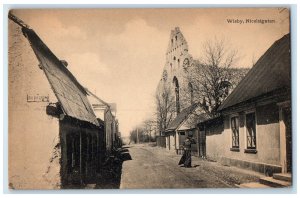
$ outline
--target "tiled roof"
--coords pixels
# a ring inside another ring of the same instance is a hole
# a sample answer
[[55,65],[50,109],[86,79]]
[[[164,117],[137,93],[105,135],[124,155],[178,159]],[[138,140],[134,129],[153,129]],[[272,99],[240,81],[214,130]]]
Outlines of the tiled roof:
[[187,130],[194,129],[197,125],[198,123],[203,122],[211,118],[210,117],[207,113],[202,113],[198,115],[197,113],[193,113],[188,119],[185,119],[177,130]]
[[227,98],[219,108],[218,110],[223,110],[227,108],[260,96],[282,88],[291,88],[291,65],[290,42],[290,34],[287,34],[277,41],[264,53],[253,67],[247,74],[244,78]]
[[190,114],[191,113],[194,111],[197,106],[195,103],[194,105],[192,105],[184,109],[177,115],[175,119],[171,122],[166,130],[167,131],[169,131],[176,130],[179,126]]
[[33,30],[25,27],[23,27],[22,30],[24,34],[29,41],[33,50],[35,53],[40,63],[40,65],[46,76],[65,114],[76,119],[89,122],[99,127],[99,122],[98,122],[90,104],[87,98],[87,92],[66,67],[52,52]]

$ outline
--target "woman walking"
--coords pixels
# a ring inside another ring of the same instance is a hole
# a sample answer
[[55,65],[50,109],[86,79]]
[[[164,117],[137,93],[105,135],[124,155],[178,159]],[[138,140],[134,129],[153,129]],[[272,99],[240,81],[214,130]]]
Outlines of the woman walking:
[[189,134],[187,138],[185,140],[183,144],[184,152],[180,160],[178,165],[180,165],[184,164],[184,168],[185,167],[187,168],[192,167],[191,164],[191,145],[196,143],[196,141],[192,138],[192,134]]

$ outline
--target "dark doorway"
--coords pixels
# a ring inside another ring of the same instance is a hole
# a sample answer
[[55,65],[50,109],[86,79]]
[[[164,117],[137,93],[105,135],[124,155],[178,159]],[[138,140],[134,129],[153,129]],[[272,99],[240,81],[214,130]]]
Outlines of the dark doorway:
[[200,130],[199,133],[199,141],[198,139],[199,143],[199,156],[203,158],[207,157],[206,156],[206,139],[205,130]]
[[76,183],[80,184],[81,180],[80,160],[80,134],[76,133],[71,133],[66,136],[67,147],[67,168],[68,178],[69,182]]
[[283,109],[283,120],[286,127],[286,149],[287,167],[287,172],[291,172],[292,170],[292,141],[291,124],[291,107],[288,107]]

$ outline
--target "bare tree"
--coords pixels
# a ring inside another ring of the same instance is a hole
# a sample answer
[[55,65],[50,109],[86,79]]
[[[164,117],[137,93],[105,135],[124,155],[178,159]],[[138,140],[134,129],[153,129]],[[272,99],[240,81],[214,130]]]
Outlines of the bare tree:
[[145,133],[148,135],[149,139],[148,137],[149,142],[152,141],[152,130],[153,132],[156,128],[156,125],[157,121],[152,119],[146,119],[143,123],[144,129],[145,127]]
[[135,127],[135,128],[131,130],[130,135],[130,142],[133,143],[141,143],[146,141],[147,139],[148,141],[148,136],[146,131],[144,127],[142,126],[139,126]]
[[174,119],[176,111],[175,108],[175,99],[173,95],[171,93],[171,89],[167,85],[163,85],[162,90],[163,91],[157,92],[156,97],[156,114],[155,112],[157,119],[157,127],[160,133],[161,136],[162,134],[162,132],[166,130],[171,121]]
[[138,130],[134,129],[130,131],[130,143],[137,143],[137,131]]
[[152,136],[152,131],[155,131],[157,126],[156,125],[157,121],[152,118],[151,118],[144,120],[143,123],[131,130],[130,135],[130,141],[135,143],[150,142],[154,140]]
[[200,61],[195,61],[194,66],[189,68],[189,75],[187,76],[188,80],[192,85],[194,98],[199,103],[203,110],[207,113],[212,117],[217,114],[217,110],[223,101],[228,95],[231,88],[233,88],[233,84],[236,84],[235,74],[238,69],[233,68],[235,63],[237,59],[237,50],[234,49],[223,40],[214,39],[213,41],[210,40],[204,43],[203,48],[203,56]]

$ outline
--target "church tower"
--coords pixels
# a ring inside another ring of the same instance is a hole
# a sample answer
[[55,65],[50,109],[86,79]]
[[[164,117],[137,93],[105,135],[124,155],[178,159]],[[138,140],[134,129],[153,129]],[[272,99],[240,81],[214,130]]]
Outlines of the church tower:
[[[166,53],[166,59],[161,80],[160,80],[157,91],[161,91],[163,86],[167,86],[170,87],[172,94],[176,101],[176,112],[177,114],[183,109],[192,104],[189,103],[185,104],[187,100],[183,100],[184,95],[184,90],[186,90],[190,87],[189,82],[188,83],[186,77],[188,74],[188,68],[193,65],[193,59],[188,50],[188,44],[181,31],[179,27],[175,27],[171,32],[169,41]],[[193,102],[193,99],[188,100]]]

